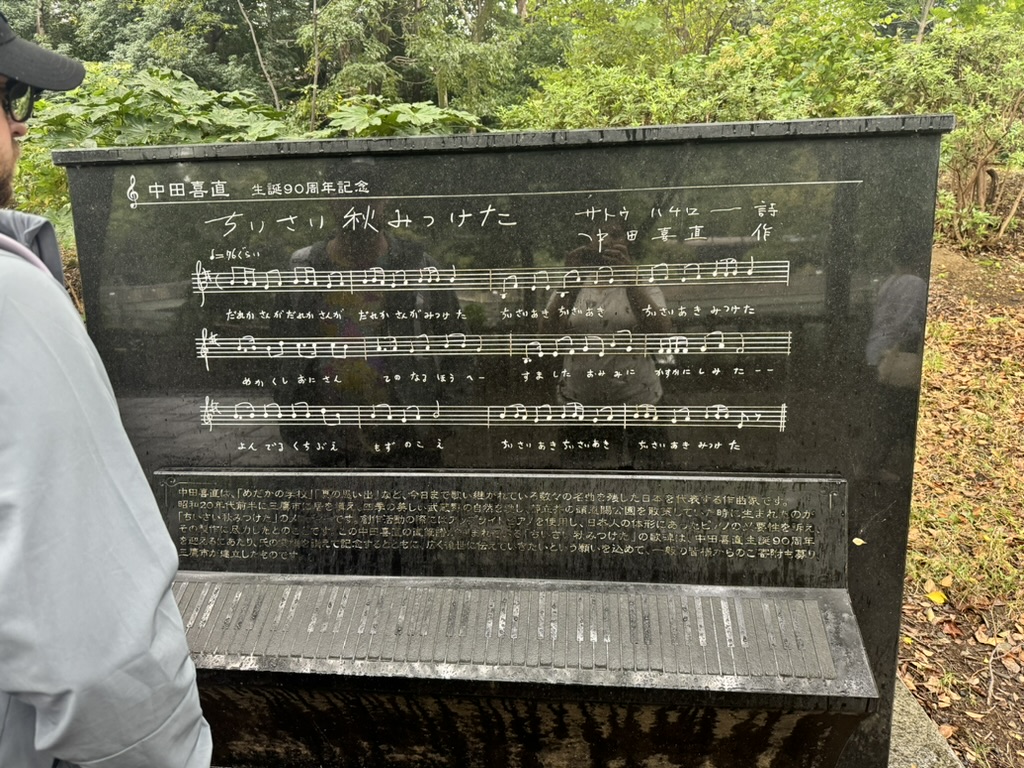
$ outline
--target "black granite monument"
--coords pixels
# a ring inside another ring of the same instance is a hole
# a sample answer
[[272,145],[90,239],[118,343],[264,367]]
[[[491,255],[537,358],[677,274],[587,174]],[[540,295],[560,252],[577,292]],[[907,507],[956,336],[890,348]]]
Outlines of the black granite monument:
[[528,134],[67,151],[54,156],[69,171],[89,330],[106,362],[127,427],[177,543],[182,568],[176,586],[221,766],[831,766],[881,768],[887,764],[939,146],[952,117],[922,116]]

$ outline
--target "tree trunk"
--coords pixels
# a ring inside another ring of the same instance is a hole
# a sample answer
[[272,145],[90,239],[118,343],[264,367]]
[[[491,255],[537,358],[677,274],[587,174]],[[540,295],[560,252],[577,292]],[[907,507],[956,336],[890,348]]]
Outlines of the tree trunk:
[[310,115],[310,130],[315,130],[316,126],[316,119],[318,83],[320,68],[319,54],[318,19],[318,15],[317,0],[313,0],[312,6],[313,28],[313,59],[314,63],[313,80],[311,92]]
[[934,4],[934,0],[925,0],[922,4],[922,12],[918,22],[918,31],[915,42],[920,45],[923,41],[923,38],[927,27],[930,22],[929,17]]
[[281,106],[279,98],[271,76],[266,66],[257,38],[255,29],[241,1],[237,0],[238,7],[249,29],[253,42],[258,61],[262,71],[267,81],[271,91],[275,107],[275,109],[280,110]]

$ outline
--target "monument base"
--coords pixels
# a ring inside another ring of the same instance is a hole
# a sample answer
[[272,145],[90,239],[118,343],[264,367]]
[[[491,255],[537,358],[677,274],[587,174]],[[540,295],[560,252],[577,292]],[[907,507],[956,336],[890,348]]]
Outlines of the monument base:
[[[390,766],[471,768],[477,766],[580,768],[587,766],[658,766],[677,768],[732,768],[749,765],[770,768],[827,768],[835,765],[850,735],[867,713],[753,711],[634,703],[616,703],[544,698],[483,696],[376,690],[366,681],[317,680],[324,686],[296,687],[293,675],[269,676],[254,686],[251,674],[232,684],[230,672],[201,675],[202,704],[215,734],[214,764],[226,768],[346,768],[350,766]],[[385,687],[401,688],[399,681],[389,680]]]

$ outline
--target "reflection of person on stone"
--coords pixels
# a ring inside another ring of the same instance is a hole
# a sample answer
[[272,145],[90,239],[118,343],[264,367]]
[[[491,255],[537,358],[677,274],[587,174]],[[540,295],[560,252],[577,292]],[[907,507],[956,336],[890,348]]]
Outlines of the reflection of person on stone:
[[898,477],[892,470],[901,465],[912,467],[912,442],[907,456],[905,442],[899,438],[915,419],[923,355],[923,337],[926,317],[927,282],[903,265],[898,265],[892,274],[883,281],[877,295],[865,353],[865,362],[876,369],[877,384],[875,409],[878,421],[874,430],[875,444],[866,465],[869,472],[883,478]]
[[919,383],[927,300],[927,284],[923,279],[903,268],[899,268],[882,283],[877,294],[873,319],[865,354],[867,364],[878,369],[879,382],[884,385],[916,389]]
[[[297,294],[296,308],[306,320],[281,330],[298,336],[362,339],[372,347],[375,338],[386,351],[391,338],[463,332],[465,328],[459,305],[452,291],[434,290],[415,279],[422,271],[436,267],[422,247],[387,233],[377,206],[345,201],[337,211],[337,229],[329,239],[298,250],[290,256],[292,269],[350,272],[366,275],[366,282],[357,277],[361,290]],[[435,462],[439,435],[410,424],[402,426],[392,416],[403,406],[428,406],[460,399],[468,384],[466,358],[443,358],[402,349],[386,355],[350,356],[312,359],[291,370],[287,385],[279,391],[279,403],[303,402],[315,406],[377,406],[385,425],[365,424],[360,428],[319,427],[288,430],[287,440],[312,441],[311,459],[318,465],[385,464],[428,465]],[[406,274],[409,289],[388,285],[378,277],[382,272]]]
[[[556,398],[559,403],[578,403],[589,406],[632,406],[655,405],[662,400],[663,390],[653,357],[629,349],[643,344],[642,334],[666,332],[670,326],[663,294],[658,287],[617,284],[608,278],[618,269],[633,266],[626,235],[620,227],[605,227],[597,231],[588,245],[575,249],[566,256],[566,267],[581,271],[581,285],[554,292],[548,302],[540,330],[545,333],[564,333],[577,339],[574,354],[563,356],[563,370],[557,385]],[[570,442],[605,445],[610,449],[606,454],[572,453],[573,464],[632,468],[651,464],[658,454],[640,449],[664,438],[663,431],[656,426],[630,427],[629,431],[600,425],[581,425],[564,429],[562,436]],[[596,268],[600,268],[601,277],[595,282]]]
[[[653,358],[639,354],[621,354],[620,346],[630,346],[632,334],[667,332],[671,323],[665,313],[665,300],[660,288],[606,283],[589,285],[583,279],[583,285],[554,293],[549,300],[541,330],[546,333],[564,333],[583,337],[589,334],[611,337],[616,345],[614,352],[606,348],[605,355],[577,353],[566,358],[565,372],[557,387],[560,402],[578,402],[589,405],[655,404],[661,400],[662,389]],[[627,239],[620,226],[598,231],[590,243],[569,253],[565,265],[571,269],[602,267],[619,268],[633,266]]]

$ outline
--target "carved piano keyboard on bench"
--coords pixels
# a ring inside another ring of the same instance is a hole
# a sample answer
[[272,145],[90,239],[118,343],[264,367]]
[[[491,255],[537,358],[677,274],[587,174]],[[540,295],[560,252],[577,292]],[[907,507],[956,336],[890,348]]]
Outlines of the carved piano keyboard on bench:
[[613,688],[656,688],[677,693],[805,696],[807,709],[865,711],[876,696],[865,656],[849,652],[859,634],[846,591],[838,589],[774,589],[685,585],[483,579],[221,574],[182,571],[174,587],[197,668],[206,669],[525,683],[554,683]]

